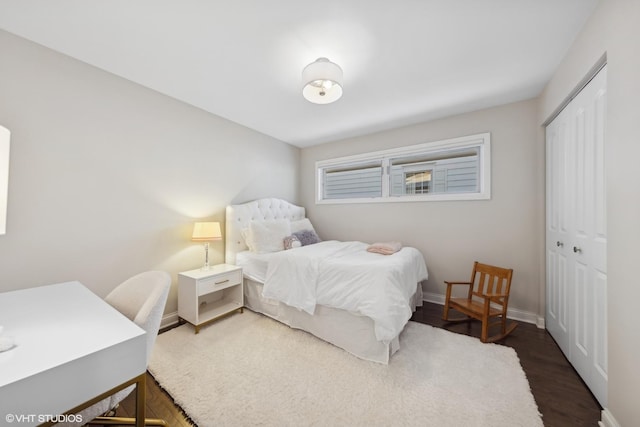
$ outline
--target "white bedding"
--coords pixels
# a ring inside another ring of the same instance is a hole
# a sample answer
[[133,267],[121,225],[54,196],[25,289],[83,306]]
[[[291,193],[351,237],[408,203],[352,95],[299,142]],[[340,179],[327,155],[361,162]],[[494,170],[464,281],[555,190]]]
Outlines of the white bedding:
[[260,283],[264,283],[268,267],[269,259],[273,253],[260,254],[250,251],[243,251],[236,254],[235,264],[243,268],[243,275],[248,278]]
[[[410,301],[416,290],[416,283],[427,279],[427,268],[421,253],[415,248],[405,247],[393,255],[383,255],[367,252],[367,243],[358,242],[325,241],[315,244],[257,257],[249,256],[245,259],[257,258],[263,269],[266,261],[267,268],[264,278],[263,296],[280,301],[313,315],[316,305],[333,307],[369,317],[374,321],[376,338],[380,341],[389,341],[397,337],[412,314]],[[247,274],[258,278],[261,267],[246,270]]]

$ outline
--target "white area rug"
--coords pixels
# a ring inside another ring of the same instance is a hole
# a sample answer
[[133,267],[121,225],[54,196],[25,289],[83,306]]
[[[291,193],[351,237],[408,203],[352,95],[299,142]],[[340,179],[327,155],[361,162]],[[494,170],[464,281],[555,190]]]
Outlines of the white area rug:
[[443,426],[543,426],[542,420],[514,349],[494,344],[481,344],[479,340],[410,321],[400,338],[401,347],[387,366],[361,360],[307,333],[292,329],[267,317],[245,310],[244,314],[236,314],[203,328],[196,336],[192,326],[184,325],[159,335],[150,361],[150,372],[199,427],[230,426]]

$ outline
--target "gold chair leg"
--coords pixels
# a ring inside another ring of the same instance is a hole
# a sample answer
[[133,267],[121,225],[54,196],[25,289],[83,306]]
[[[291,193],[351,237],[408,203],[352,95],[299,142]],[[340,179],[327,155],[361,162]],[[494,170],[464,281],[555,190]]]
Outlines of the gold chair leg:
[[[112,417],[98,417],[87,424],[110,425],[136,425],[136,418]],[[153,419],[145,418],[144,425],[153,426],[163,426],[167,427],[169,426],[167,422],[161,419]]]

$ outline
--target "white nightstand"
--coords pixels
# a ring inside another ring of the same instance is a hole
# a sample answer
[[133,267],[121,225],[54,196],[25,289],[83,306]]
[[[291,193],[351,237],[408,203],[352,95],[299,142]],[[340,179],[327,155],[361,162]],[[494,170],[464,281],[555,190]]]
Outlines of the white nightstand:
[[236,310],[243,312],[243,276],[241,267],[225,264],[219,264],[207,270],[198,269],[184,272],[178,274],[178,317],[194,325],[196,335],[199,331],[200,326]]

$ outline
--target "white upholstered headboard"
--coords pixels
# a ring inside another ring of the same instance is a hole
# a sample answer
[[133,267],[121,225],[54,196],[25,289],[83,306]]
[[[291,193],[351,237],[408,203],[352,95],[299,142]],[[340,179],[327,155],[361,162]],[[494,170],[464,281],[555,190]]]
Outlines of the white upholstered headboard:
[[225,262],[228,264],[235,264],[235,254],[248,249],[241,235],[241,230],[249,225],[250,221],[254,220],[258,221],[263,220],[282,219],[297,220],[305,218],[305,208],[294,205],[284,200],[273,198],[265,198],[242,204],[234,205],[230,205],[226,207],[225,232]]

